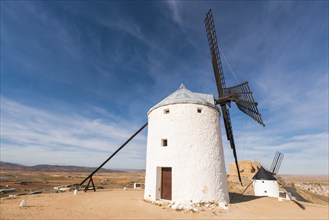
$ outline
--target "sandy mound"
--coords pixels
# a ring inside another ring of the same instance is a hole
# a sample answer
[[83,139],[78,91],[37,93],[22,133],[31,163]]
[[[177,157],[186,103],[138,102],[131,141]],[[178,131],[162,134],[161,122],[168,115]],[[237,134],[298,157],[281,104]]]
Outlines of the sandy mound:
[[[241,177],[242,176],[249,177],[250,179],[253,177],[260,167],[261,166],[260,163],[251,161],[252,160],[240,160],[242,161],[238,161],[239,165],[239,169]],[[231,163],[229,167],[230,168],[229,173],[232,176],[238,176],[237,171],[235,163]]]
[[241,187],[241,183],[239,181],[236,167],[235,163],[231,163],[229,167],[229,176],[228,174],[229,190],[230,192],[234,192],[240,194],[243,192],[244,195],[254,195],[253,187],[251,183],[252,183],[252,178],[257,172],[261,165],[257,162],[254,162],[250,160],[242,160],[240,161],[239,162],[239,169],[243,185]]

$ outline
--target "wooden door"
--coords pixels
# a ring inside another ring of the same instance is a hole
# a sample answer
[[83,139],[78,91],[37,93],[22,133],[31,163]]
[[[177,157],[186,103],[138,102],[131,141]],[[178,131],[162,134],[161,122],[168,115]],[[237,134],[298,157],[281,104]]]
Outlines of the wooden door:
[[161,181],[161,199],[171,200],[172,198],[172,168],[162,168]]

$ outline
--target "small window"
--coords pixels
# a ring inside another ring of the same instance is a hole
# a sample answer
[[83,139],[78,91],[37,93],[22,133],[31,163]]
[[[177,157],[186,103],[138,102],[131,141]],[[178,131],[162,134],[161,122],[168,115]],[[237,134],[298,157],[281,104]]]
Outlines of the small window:
[[161,146],[164,147],[168,146],[168,143],[167,139],[162,139],[161,142]]
[[264,192],[265,193],[267,193],[266,189]]
[[264,181],[261,182],[264,183]]
[[164,112],[164,114],[169,114],[170,112],[170,110],[169,109],[165,109]]
[[197,112],[200,113],[202,113],[202,108],[197,108]]

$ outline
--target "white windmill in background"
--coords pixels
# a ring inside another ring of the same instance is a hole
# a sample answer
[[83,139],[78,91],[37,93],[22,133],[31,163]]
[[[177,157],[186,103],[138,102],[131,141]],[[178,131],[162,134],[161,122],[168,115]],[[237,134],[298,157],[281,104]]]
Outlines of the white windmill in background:
[[278,172],[281,165],[284,154],[280,152],[276,152],[276,154],[273,160],[270,170],[265,169],[262,165],[255,175],[254,174],[253,180],[253,184],[255,196],[279,197],[279,185],[277,180],[275,176]]

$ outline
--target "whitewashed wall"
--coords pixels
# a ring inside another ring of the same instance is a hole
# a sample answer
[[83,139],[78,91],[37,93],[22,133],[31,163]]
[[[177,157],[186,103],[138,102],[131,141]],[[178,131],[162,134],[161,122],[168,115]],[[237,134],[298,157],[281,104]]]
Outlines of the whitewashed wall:
[[279,189],[278,182],[275,180],[254,180],[253,183],[254,190],[255,194],[255,196],[262,196],[275,197],[279,197]]
[[[191,200],[195,203],[203,201],[206,202],[229,202],[228,190],[221,131],[219,117],[219,111],[213,107],[197,104],[172,104],[154,109],[148,113],[148,129],[147,152],[145,190],[144,199],[152,201],[160,199],[161,187],[161,167],[172,167],[172,201],[182,202]],[[168,139],[168,147],[161,147],[161,139]],[[202,113],[197,113],[197,108],[202,108]],[[169,114],[164,114],[164,109],[169,109]]]

